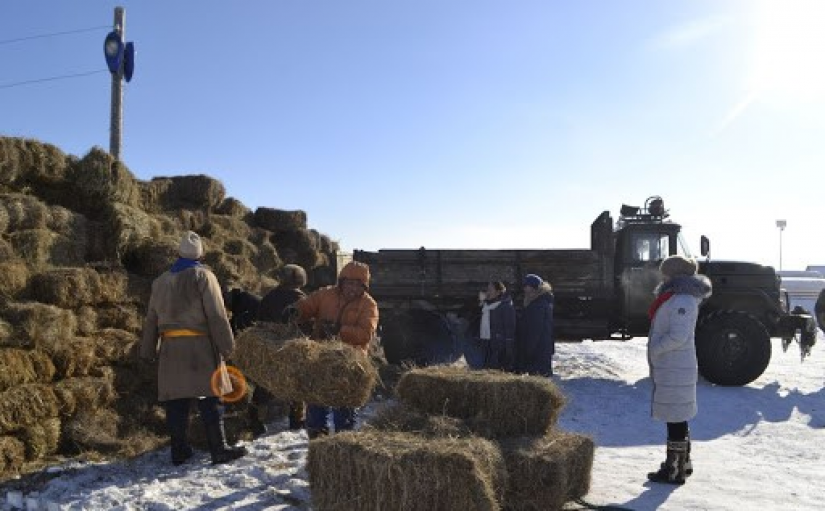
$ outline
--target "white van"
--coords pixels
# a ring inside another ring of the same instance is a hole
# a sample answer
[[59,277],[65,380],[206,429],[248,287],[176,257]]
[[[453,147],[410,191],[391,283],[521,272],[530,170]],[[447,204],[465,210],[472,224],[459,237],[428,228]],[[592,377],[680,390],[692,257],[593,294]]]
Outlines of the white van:
[[794,307],[801,306],[810,313],[814,313],[814,307],[820,293],[825,287],[825,277],[820,271],[812,270],[810,265],[808,270],[802,271],[787,270],[776,272],[781,278],[781,287],[788,293],[789,303],[789,310],[793,310]]

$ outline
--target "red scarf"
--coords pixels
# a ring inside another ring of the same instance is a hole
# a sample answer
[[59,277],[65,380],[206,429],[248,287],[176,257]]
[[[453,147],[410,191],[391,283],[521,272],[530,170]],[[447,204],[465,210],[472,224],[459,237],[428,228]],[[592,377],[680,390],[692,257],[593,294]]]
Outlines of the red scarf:
[[659,307],[670,298],[675,294],[672,292],[668,291],[657,296],[651,305],[648,312],[649,318],[652,321]]

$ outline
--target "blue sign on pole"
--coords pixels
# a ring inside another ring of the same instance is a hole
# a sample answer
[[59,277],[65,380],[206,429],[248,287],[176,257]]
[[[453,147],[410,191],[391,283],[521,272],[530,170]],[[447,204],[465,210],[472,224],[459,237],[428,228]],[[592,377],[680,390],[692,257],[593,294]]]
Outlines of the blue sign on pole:
[[134,44],[131,42],[126,42],[124,50],[124,77],[127,83],[131,80],[134,70],[134,65],[135,53]]
[[121,37],[117,32],[113,31],[106,36],[104,43],[104,53],[109,70],[113,74],[117,74],[120,72],[124,54],[124,45]]

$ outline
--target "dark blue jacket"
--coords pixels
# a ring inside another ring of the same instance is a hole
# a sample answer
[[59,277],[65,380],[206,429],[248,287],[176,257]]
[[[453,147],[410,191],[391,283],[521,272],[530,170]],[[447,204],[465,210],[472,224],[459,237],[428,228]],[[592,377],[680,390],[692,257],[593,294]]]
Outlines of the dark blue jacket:
[[512,299],[508,293],[501,296],[499,306],[490,311],[490,337],[492,341],[507,342],[512,342],[515,340],[516,320],[516,314]]
[[553,308],[554,298],[551,290],[548,286],[542,293],[526,306],[521,315],[518,325],[518,331],[516,345],[516,372],[547,376],[553,375],[551,362],[554,351],[553,320]]

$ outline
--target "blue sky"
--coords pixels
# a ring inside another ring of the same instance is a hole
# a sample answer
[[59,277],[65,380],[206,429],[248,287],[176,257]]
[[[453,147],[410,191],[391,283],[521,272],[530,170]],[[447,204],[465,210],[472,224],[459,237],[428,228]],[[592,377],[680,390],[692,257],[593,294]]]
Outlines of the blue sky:
[[340,240],[344,248],[583,248],[589,246],[589,225],[603,209],[617,215],[621,203],[640,204],[650,195],[660,195],[696,251],[700,233],[711,237],[714,257],[779,265],[778,219],[788,220],[783,236],[783,269],[825,263],[825,143],[825,30],[825,2],[814,0],[645,0],[511,1],[471,0],[165,1],[77,2],[31,0],[3,2],[0,26],[0,134],[35,138],[81,156],[95,145],[108,148],[110,78],[107,73],[10,87],[17,82],[106,69],[101,46],[108,29],[8,43],[22,37],[111,25],[116,4],[126,9],[126,38],[137,47],[136,72],[125,93],[123,160],[139,178],[204,173],[222,180],[229,193],[249,205],[307,210],[310,226]]

